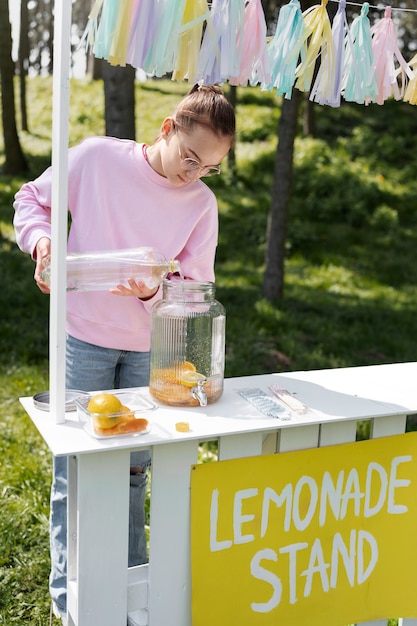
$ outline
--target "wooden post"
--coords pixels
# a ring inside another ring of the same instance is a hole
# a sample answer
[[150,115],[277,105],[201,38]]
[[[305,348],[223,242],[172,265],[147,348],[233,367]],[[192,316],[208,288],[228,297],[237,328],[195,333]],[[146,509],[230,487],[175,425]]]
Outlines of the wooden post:
[[53,90],[52,149],[52,166],[53,170],[52,185],[51,252],[50,337],[50,375],[50,409],[57,422],[62,424],[65,420],[65,335],[66,313],[66,271],[68,184],[67,178],[68,170],[68,132],[70,49],[71,12],[72,4],[71,0],[56,0],[54,11],[54,57]]

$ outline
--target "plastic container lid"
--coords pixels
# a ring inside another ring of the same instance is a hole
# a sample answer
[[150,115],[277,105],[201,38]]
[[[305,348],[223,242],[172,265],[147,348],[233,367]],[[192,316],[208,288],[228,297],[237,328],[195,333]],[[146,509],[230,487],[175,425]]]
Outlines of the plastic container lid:
[[[83,391],[77,390],[67,390],[65,397],[65,411],[75,411],[77,408],[74,401],[78,397],[87,395],[87,393]],[[50,393],[49,391],[46,391],[35,394],[33,397],[33,400],[35,407],[42,410],[49,411]]]

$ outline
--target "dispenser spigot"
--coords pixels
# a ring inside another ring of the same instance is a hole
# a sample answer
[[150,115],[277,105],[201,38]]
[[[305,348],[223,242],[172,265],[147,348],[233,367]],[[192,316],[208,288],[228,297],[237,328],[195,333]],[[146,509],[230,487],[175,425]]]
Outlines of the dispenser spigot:
[[199,380],[196,386],[192,387],[191,392],[192,397],[199,402],[200,406],[207,406],[207,397],[206,393],[204,389],[204,384],[208,381],[205,379],[203,380]]

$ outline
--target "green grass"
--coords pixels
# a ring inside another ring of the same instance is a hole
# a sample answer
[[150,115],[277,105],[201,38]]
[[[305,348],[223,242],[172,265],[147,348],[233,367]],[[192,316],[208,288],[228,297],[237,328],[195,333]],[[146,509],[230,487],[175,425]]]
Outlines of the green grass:
[[[316,107],[318,137],[296,140],[294,187],[290,210],[284,297],[273,304],[261,297],[267,218],[269,210],[280,103],[273,94],[254,88],[240,89],[237,111],[239,132],[236,148],[237,173],[234,179],[226,167],[221,177],[208,179],[220,202],[220,234],[216,265],[217,297],[227,309],[226,377],[281,371],[351,366],[416,360],[415,318],[417,307],[417,156],[413,147],[417,129],[417,108],[396,101],[369,107],[345,104],[339,109]],[[28,81],[29,132],[19,135],[31,170],[20,177],[0,176],[0,259],[2,274],[0,333],[0,458],[0,540],[0,624],[44,626],[49,620],[48,574],[49,570],[48,521],[51,456],[17,399],[48,388],[48,298],[37,291],[33,278],[34,263],[15,247],[12,224],[14,192],[27,180],[39,174],[49,163],[51,144],[51,79],[38,78]],[[137,85],[137,138],[151,143],[163,118],[169,114],[188,87],[162,79]],[[102,83],[71,83],[70,145],[87,136],[104,133]],[[204,450],[205,459],[212,458],[208,449]]]

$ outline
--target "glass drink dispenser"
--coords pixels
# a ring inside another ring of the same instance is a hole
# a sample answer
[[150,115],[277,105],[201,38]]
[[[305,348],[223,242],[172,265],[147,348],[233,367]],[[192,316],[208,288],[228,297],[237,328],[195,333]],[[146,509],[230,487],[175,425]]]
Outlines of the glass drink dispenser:
[[154,399],[163,404],[173,406],[204,406],[215,402],[223,394],[225,350],[225,309],[215,298],[215,283],[189,280],[169,280],[165,279],[163,283],[163,298],[153,306],[152,313],[151,348],[150,357],[150,393]]

